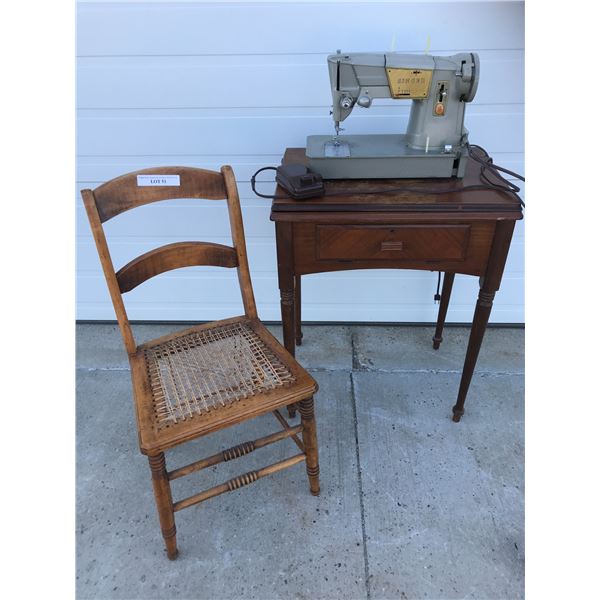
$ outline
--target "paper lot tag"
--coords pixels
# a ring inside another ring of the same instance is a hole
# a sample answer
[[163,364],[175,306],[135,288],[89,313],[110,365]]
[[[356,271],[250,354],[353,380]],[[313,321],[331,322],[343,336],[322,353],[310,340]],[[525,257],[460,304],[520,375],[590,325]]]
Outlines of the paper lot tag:
[[151,186],[180,186],[180,176],[171,174],[166,175],[158,174],[147,174],[143,175],[137,175],[137,183],[138,187]]

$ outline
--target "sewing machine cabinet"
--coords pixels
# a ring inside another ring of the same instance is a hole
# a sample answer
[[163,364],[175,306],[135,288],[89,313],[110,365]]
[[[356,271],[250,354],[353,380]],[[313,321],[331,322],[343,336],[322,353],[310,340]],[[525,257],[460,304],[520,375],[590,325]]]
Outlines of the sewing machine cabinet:
[[[516,220],[523,218],[519,200],[506,193],[492,189],[469,191],[464,189],[480,184],[480,166],[470,157],[463,179],[391,180],[336,180],[327,182],[327,189],[334,195],[297,201],[285,197],[285,192],[278,186],[272,205],[271,220],[275,221],[279,280],[284,345],[293,356],[296,345],[301,343],[301,276],[309,274],[342,270],[390,268],[440,271],[445,274],[433,344],[437,350],[440,346],[454,278],[456,273],[479,276],[480,287],[456,403],[453,408],[453,420],[458,423],[464,413],[464,404],[496,293],[499,288]],[[304,148],[293,148],[286,151],[282,163],[307,163]],[[403,186],[423,189],[422,193],[385,193],[384,190]],[[452,192],[440,194],[430,192],[448,190]],[[363,191],[375,192],[367,195]]]

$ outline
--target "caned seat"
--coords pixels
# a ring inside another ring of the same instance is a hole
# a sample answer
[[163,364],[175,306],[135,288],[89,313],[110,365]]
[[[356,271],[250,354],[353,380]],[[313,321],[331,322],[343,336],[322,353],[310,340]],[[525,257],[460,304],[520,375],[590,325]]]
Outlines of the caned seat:
[[[148,456],[159,518],[168,557],[173,559],[178,555],[174,513],[305,461],[311,493],[319,494],[319,467],[313,395],[317,390],[316,382],[277,341],[258,319],[247,260],[242,219],[233,171],[226,165],[218,172],[186,167],[165,167],[142,170],[116,178],[93,190],[83,190],[82,195],[131,367],[140,451]],[[211,265],[237,269],[245,315],[192,327],[139,345],[135,343],[122,296],[150,278],[170,270],[197,265]],[[198,241],[169,244],[146,253],[115,271],[109,251],[102,223],[126,211],[147,203],[174,198],[227,199],[233,246]],[[240,457],[288,437],[301,452],[257,470],[250,471],[187,498],[174,502],[171,493],[170,480]],[[272,412],[281,426],[281,430],[254,440],[248,440],[191,464],[167,471],[164,452],[177,445],[264,414]],[[292,427],[278,409],[298,405],[302,423]]]
[[141,345],[135,360],[137,369],[147,381],[137,398],[138,410],[146,417],[139,423],[142,452],[163,451],[181,442],[183,437],[192,437],[212,431],[216,424],[234,424],[249,411],[254,411],[262,407],[267,411],[279,406],[291,404],[292,399],[299,395],[314,394],[317,384],[281,346],[260,321],[237,317],[213,324],[201,325]]
[[253,330],[249,322],[238,320],[230,323],[202,329],[193,329],[168,340],[144,347],[144,357],[150,381],[155,426],[160,430],[194,418],[198,419],[210,412],[224,408],[241,399],[294,384],[296,379],[290,370],[270,349]]

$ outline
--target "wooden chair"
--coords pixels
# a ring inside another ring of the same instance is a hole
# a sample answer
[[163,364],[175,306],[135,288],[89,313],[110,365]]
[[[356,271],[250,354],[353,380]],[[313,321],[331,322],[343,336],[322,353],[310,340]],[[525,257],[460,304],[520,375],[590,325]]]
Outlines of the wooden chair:
[[[311,494],[319,495],[319,465],[313,395],[317,390],[316,382],[273,337],[258,319],[248,266],[238,192],[231,166],[223,166],[220,172],[184,167],[163,167],[142,170],[116,178],[92,190],[86,189],[81,192],[130,363],[140,450],[148,456],[157,508],[168,557],[173,560],[177,555],[175,512],[251,483],[265,476],[305,461]],[[139,345],[135,343],[122,296],[149,278],[170,270],[193,265],[211,265],[237,269],[245,315],[197,326]],[[169,244],[143,254],[115,272],[102,224],[123,212],[148,203],[175,198],[227,199],[233,246],[194,241]],[[185,499],[173,502],[170,481],[208,467],[237,458],[285,438],[291,438],[300,449],[300,453],[260,469],[251,471]],[[256,417],[272,411],[282,426],[280,431],[233,447],[183,467],[167,471],[164,452],[180,444]],[[153,175],[179,175],[179,185],[138,187],[138,176]],[[300,406],[301,424],[296,426],[289,425],[278,409],[296,403]]]

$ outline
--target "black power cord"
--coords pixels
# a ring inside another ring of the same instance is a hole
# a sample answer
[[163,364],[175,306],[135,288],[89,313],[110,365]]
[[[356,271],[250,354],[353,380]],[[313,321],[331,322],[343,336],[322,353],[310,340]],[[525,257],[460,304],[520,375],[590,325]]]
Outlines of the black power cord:
[[[481,165],[480,172],[480,179],[486,183],[491,188],[510,193],[518,199],[522,207],[525,207],[525,203],[518,195],[520,188],[502,176],[500,172],[505,173],[525,182],[525,178],[519,174],[493,163],[493,159],[489,155],[481,146],[469,144],[467,141],[466,145],[469,156],[479,164]],[[505,183],[507,187],[490,182],[485,170],[491,171],[494,175]],[[473,148],[481,151],[484,155],[483,159],[473,152]]]
[[[450,193],[479,191],[492,189],[509,194],[517,199],[524,208],[524,203],[518,194],[520,188],[502,176],[501,171],[520,180],[525,181],[524,177],[514,172],[493,163],[493,159],[489,155],[481,146],[470,144],[466,143],[468,155],[480,165],[480,174],[481,184],[475,184],[459,188],[437,188],[433,189],[410,187],[408,186],[374,190],[337,190],[333,192],[326,192],[319,195],[328,197],[337,196],[394,193],[399,193],[403,192],[425,194],[446,194]],[[270,199],[289,199],[291,195],[267,195],[260,193],[256,190],[256,176],[267,169],[277,171],[277,167],[268,166],[262,168],[255,172],[251,178],[251,186],[254,193],[260,197]],[[500,184],[494,183],[489,179],[488,172],[503,182]],[[474,149],[482,153],[483,157],[477,155]]]
[[438,271],[437,287],[436,292],[434,296],[434,303],[439,302],[440,302],[441,298],[440,292],[441,276],[441,272]]
[[251,178],[251,186],[254,193],[258,196],[263,198],[272,199],[286,199],[290,197],[289,195],[284,196],[280,196],[266,195],[258,192],[255,187],[256,183],[256,176],[262,172],[269,170],[277,171],[277,167],[270,166],[266,166],[261,168],[254,173]]

